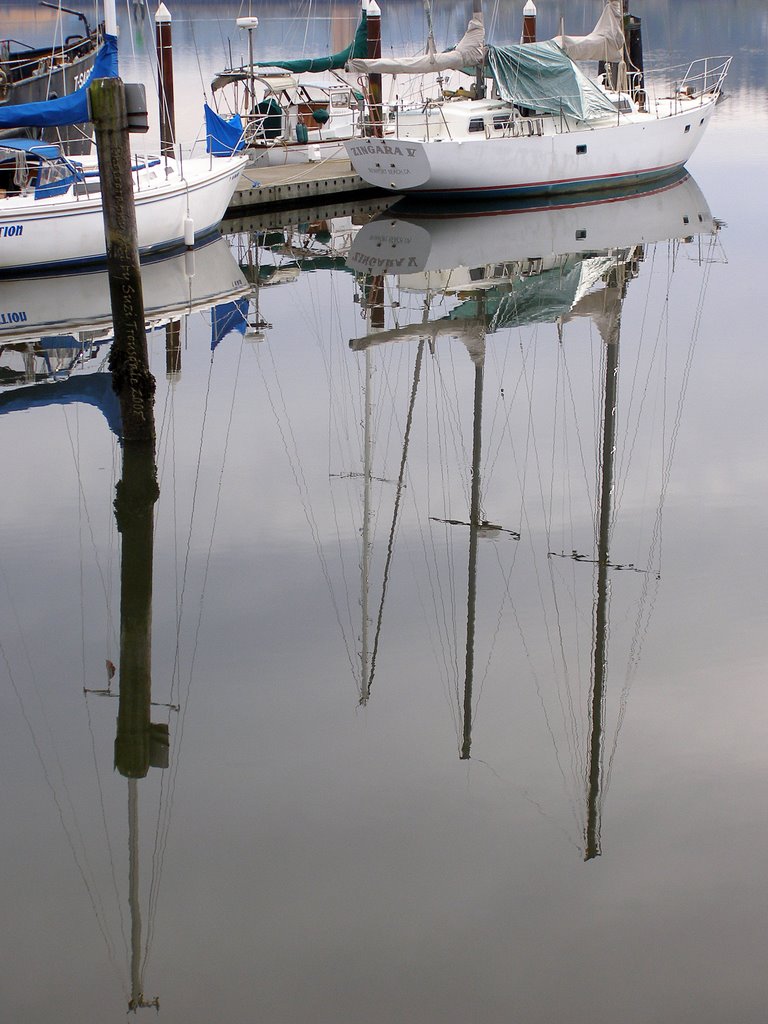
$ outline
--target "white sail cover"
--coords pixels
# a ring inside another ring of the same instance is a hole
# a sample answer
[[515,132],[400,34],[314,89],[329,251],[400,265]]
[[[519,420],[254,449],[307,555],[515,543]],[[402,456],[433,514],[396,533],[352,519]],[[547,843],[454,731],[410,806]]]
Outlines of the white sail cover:
[[591,34],[583,36],[559,35],[552,40],[565,51],[572,60],[593,60],[615,62],[621,61],[624,43],[622,0],[609,0]]
[[482,65],[484,58],[484,26],[482,14],[478,13],[470,21],[465,34],[454,49],[438,53],[433,50],[423,54],[408,58],[355,59],[349,61],[346,68],[350,71],[365,74],[426,74],[447,70],[460,70],[467,67]]

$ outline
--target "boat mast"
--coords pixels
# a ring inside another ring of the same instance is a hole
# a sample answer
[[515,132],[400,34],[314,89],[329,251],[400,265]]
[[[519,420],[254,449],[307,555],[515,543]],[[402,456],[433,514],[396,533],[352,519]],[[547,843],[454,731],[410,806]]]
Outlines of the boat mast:
[[117,21],[115,0],[104,0],[104,25],[105,34],[117,37]]
[[[485,57],[483,52],[483,56],[480,63],[476,68],[475,91],[477,100],[485,97]],[[482,6],[482,0],[473,0],[473,19],[482,21],[483,17]]]

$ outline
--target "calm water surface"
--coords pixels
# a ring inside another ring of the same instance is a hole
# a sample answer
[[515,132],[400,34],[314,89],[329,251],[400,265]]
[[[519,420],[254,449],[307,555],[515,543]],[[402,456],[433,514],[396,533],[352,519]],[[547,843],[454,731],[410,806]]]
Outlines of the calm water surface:
[[[763,244],[768,223],[763,193],[768,154],[767,22],[763,3],[673,5],[649,2],[641,14],[670,54],[735,53],[730,91],[681,182],[652,194],[573,210],[433,219],[397,208],[371,226],[363,210],[321,222],[307,213],[259,234],[232,223],[230,238],[195,255],[194,277],[182,257],[146,272],[152,368],[157,380],[157,502],[140,485],[153,464],[127,465],[93,378],[90,402],[0,404],[0,654],[3,941],[0,976],[4,1020],[118,1022],[139,993],[167,1021],[361,1022],[675,1022],[758,1024],[766,1019],[768,764],[766,684],[766,462]],[[31,336],[105,330],[104,281],[2,284],[2,311],[27,310]],[[185,121],[193,126],[201,85],[222,61],[228,5],[191,5],[177,25]],[[151,700],[120,660],[145,653],[120,598],[121,572],[138,616],[151,614]],[[15,3],[10,36],[42,28],[40,9]],[[119,478],[139,489],[118,532],[114,503]],[[127,64],[150,81],[140,26],[125,23],[137,47]],[[274,46],[291,26],[268,7],[259,17]],[[420,24],[421,6],[397,4],[398,25]],[[562,4],[540,2],[540,17],[555,27]],[[2,362],[21,375],[30,365],[6,350]],[[86,367],[96,379],[107,348],[100,347]],[[582,4],[577,15],[588,25],[600,5]],[[169,739],[167,768],[158,754],[165,724]],[[199,66],[192,41],[209,40]],[[146,777],[125,778],[137,760]]]

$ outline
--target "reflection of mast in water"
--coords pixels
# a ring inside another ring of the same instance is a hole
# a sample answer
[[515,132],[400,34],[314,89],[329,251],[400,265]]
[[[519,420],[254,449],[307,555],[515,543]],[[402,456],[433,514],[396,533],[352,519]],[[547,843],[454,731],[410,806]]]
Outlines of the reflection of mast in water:
[[[466,645],[460,755],[461,760],[470,759],[474,676],[478,543],[480,537],[505,533],[519,540],[519,533],[491,523],[482,516],[481,498],[482,414],[487,315],[484,290],[480,290],[477,297],[477,310],[473,319],[463,321],[460,336],[468,351],[474,365],[473,429],[469,521],[431,517],[433,521],[455,526],[467,526],[469,530]],[[436,338],[444,333],[457,336],[456,324],[437,323],[428,319],[430,305],[428,301],[424,305],[422,326],[412,325],[389,332],[379,331],[363,339],[354,339],[349,343],[352,348],[364,348],[367,361],[370,357],[371,345],[381,341],[418,339],[418,344],[393,515],[372,664],[373,670],[381,622],[381,610],[384,601],[393,546],[393,539],[404,481],[404,475],[416,393],[420,376],[425,341],[429,340],[430,350],[434,355]]]
[[[375,266],[397,278],[404,295],[439,291],[462,301],[430,324],[402,323],[404,302],[397,303],[399,324],[371,338],[352,341],[352,347],[425,337],[433,344],[439,336],[457,336],[459,322],[466,331],[477,316],[481,300],[495,312],[481,325],[486,334],[504,328],[553,323],[560,325],[576,317],[588,317],[601,336],[604,361],[603,408],[599,431],[594,506],[594,556],[566,549],[547,553],[593,565],[589,695],[584,700],[586,735],[576,736],[572,704],[570,722],[564,721],[574,754],[578,746],[578,802],[585,860],[592,860],[601,854],[601,816],[612,764],[604,765],[611,570],[627,570],[659,579],[649,560],[646,566],[610,562],[618,426],[617,409],[620,318],[627,284],[635,275],[649,245],[669,240],[675,260],[681,243],[697,242],[695,257],[700,264],[712,264],[718,226],[696,184],[685,174],[607,203],[603,196],[575,204],[544,206],[514,204],[486,214],[460,209],[454,217],[395,206],[358,233],[349,261],[354,270]],[[470,757],[476,594],[477,540],[485,526],[480,509],[480,460],[483,357],[476,358],[475,395],[470,512],[470,528],[467,631],[461,758]],[[639,610],[629,663],[635,667],[647,613]],[[652,552],[657,550],[665,476],[652,539]],[[665,474],[672,459],[676,429],[665,452]],[[629,676],[619,706],[616,737],[622,721]],[[695,240],[710,236],[709,253]],[[577,635],[574,655],[578,666],[581,655]],[[552,593],[561,630],[557,594]],[[550,503],[555,489],[550,481]],[[643,604],[649,589],[643,586]]]
[[605,387],[602,444],[600,456],[601,472],[600,505],[598,536],[597,581],[594,617],[593,682],[590,718],[590,732],[587,777],[587,814],[585,859],[592,859],[601,854],[600,839],[601,794],[602,786],[603,722],[605,707],[606,661],[610,514],[616,441],[617,396],[620,314],[621,302],[626,290],[625,263],[615,267],[614,274],[622,280],[613,287],[621,292],[617,299],[617,309],[613,328],[604,340],[606,352]]
[[[605,346],[605,367],[602,430],[598,460],[600,474],[599,509],[596,527],[597,569],[593,614],[592,683],[589,707],[589,735],[586,771],[586,822],[584,832],[585,849],[584,860],[592,860],[601,854],[601,820],[603,795],[603,774],[604,724],[606,700],[607,650],[609,598],[608,570],[612,568],[627,568],[635,570],[634,566],[613,566],[609,559],[609,548],[616,448],[617,406],[621,309],[629,279],[636,275],[635,251],[630,250],[609,270],[605,288],[583,297],[564,320],[583,315],[590,317],[597,326]],[[575,552],[571,556],[577,561],[589,561]]]
[[[473,407],[473,432],[469,523],[462,524],[458,521],[450,521],[452,525],[467,525],[469,530],[466,645],[465,652],[465,676],[462,715],[462,739],[460,751],[460,760],[470,759],[471,745],[472,711],[474,676],[478,541],[481,536],[499,532],[507,533],[517,540],[520,535],[515,531],[507,530],[482,518],[481,497],[482,413],[485,355],[485,337],[483,332],[481,340],[468,347],[475,369]],[[481,324],[485,326],[484,292],[480,292],[478,313]]]
[[[381,592],[372,646],[370,600],[372,543],[371,538],[371,487],[374,479],[373,472],[373,354],[369,346],[364,353],[366,370],[364,428],[364,458],[364,495],[362,499],[362,548],[360,560],[360,599],[361,621],[360,650],[360,687],[359,702],[365,706],[370,699],[376,668],[389,576],[394,550],[394,540],[406,478],[411,431],[424,351],[424,340],[418,346],[400,455],[400,461],[395,488],[394,502],[382,578]],[[384,279],[378,274],[365,280],[363,301],[368,313],[371,333],[384,329]]]

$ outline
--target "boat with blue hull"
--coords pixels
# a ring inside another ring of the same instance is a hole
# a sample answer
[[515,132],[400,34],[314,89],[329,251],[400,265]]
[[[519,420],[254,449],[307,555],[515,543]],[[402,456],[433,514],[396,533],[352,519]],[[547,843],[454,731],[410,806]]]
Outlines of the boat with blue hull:
[[[43,2],[41,6],[53,9],[59,16],[54,40],[50,45],[33,46],[14,39],[0,39],[0,109],[67,96],[75,92],[84,82],[91,70],[103,38],[103,25],[92,27],[84,13],[53,3]],[[92,143],[92,127],[87,121],[76,125],[29,130],[30,137],[61,144],[69,155],[81,155],[89,153]],[[0,138],[19,134],[13,125],[0,131]]]

